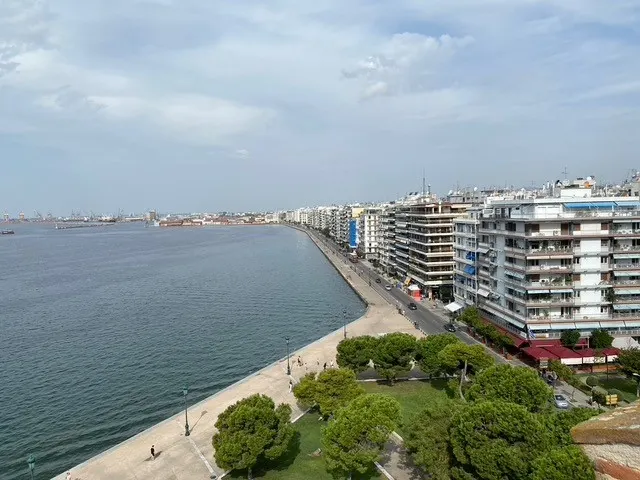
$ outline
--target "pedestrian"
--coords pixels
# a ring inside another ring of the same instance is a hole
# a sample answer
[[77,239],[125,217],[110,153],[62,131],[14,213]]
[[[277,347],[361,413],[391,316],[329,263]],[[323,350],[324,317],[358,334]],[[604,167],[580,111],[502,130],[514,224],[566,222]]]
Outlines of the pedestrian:
[[72,479],[71,474],[70,472],[67,472],[66,476],[66,480],[70,480]]
[[292,392],[293,384],[292,380],[290,380],[289,383],[289,393],[291,393]]
[[155,450],[154,445],[152,445],[150,451],[152,456],[152,460],[153,458],[155,461]]
[[319,368],[320,364],[319,359],[317,359],[317,365]]
[[330,363],[330,368],[334,368],[334,362],[332,359]]
[[325,361],[323,368],[323,370],[326,370],[327,366],[327,364]]

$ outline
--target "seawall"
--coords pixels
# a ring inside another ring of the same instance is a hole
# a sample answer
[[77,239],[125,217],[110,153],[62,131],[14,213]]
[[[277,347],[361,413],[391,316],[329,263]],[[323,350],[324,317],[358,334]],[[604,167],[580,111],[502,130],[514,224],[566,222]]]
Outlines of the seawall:
[[[341,328],[290,354],[292,358],[302,357],[304,366],[291,362],[291,377],[286,374],[286,358],[277,361],[250,375],[202,401],[189,407],[188,412],[192,435],[185,437],[184,412],[177,414],[69,470],[73,479],[111,480],[116,479],[156,480],[197,479],[214,478],[224,472],[214,463],[211,439],[215,431],[215,422],[222,411],[240,399],[256,393],[262,393],[269,396],[277,403],[288,403],[293,407],[292,419],[302,413],[289,390],[289,380],[295,382],[308,372],[320,370],[335,361],[336,346],[343,339],[343,329]],[[418,334],[416,330],[402,317],[373,289],[336,256],[301,228],[305,232],[345,280],[368,306],[363,316],[347,325],[347,336],[378,335],[396,331]],[[152,443],[159,454],[155,460],[151,459],[149,450]],[[61,472],[55,479],[64,480],[66,472]]]

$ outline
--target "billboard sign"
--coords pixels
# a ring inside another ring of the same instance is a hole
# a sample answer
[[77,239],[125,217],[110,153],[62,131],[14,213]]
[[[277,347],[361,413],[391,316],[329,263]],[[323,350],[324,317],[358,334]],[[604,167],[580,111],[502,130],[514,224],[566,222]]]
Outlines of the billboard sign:
[[354,249],[358,247],[359,240],[358,236],[357,219],[353,219],[349,221],[349,246]]

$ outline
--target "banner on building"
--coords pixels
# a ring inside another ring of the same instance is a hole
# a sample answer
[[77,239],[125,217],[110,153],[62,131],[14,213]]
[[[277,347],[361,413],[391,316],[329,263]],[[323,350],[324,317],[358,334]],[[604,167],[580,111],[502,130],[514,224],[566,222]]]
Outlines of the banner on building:
[[350,248],[357,248],[359,243],[357,223],[357,220],[354,219],[349,221],[349,244]]

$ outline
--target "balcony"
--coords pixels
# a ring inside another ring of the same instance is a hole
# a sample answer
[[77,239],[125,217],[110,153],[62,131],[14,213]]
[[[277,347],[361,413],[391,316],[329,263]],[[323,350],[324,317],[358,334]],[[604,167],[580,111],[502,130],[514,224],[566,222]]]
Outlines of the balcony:
[[550,281],[546,280],[548,281],[526,282],[522,283],[526,288],[537,289],[549,289],[551,290],[561,288],[573,288],[575,282],[571,281]]
[[575,247],[573,250],[575,256],[594,256],[607,255],[613,251],[613,249],[606,247],[602,247],[598,250],[584,250],[579,247]]
[[573,247],[560,247],[548,246],[550,247],[536,248],[530,248],[526,249],[527,256],[572,256],[574,252]]
[[618,227],[611,230],[611,233],[616,236],[636,236],[640,235],[640,229],[634,229],[630,227]]
[[531,308],[549,306],[569,306],[575,304],[575,298],[535,298],[539,296],[536,296],[525,300],[526,305]]
[[640,274],[640,263],[614,263],[612,266],[614,270],[639,270],[639,276]]
[[564,273],[562,274],[570,273],[574,270],[572,265],[551,265],[553,266],[545,265],[529,265],[525,268],[527,273],[540,273],[557,274]]

